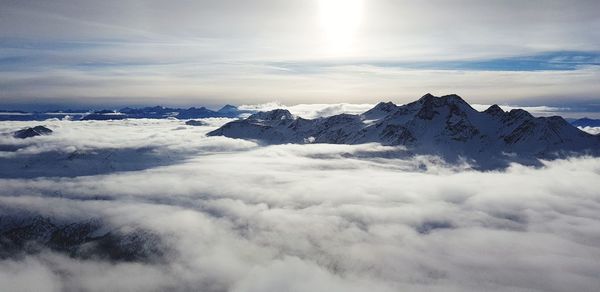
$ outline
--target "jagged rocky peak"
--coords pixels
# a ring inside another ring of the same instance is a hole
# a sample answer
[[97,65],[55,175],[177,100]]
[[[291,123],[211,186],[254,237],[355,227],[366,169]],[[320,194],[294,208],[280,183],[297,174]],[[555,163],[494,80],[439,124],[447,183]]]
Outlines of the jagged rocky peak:
[[459,96],[455,94],[447,95],[441,97],[437,97],[429,93],[428,93],[415,102],[408,105],[418,110],[417,117],[426,120],[431,120],[437,115],[444,112],[448,112],[455,115],[465,115],[466,112],[474,112],[475,110],[465,101]]
[[505,113],[503,109],[499,106],[496,104],[494,104],[484,111],[484,113],[489,114],[494,116],[501,115]]
[[391,111],[397,109],[397,105],[390,101],[386,102],[381,102],[376,105],[373,109],[377,109],[385,111]]
[[454,94],[449,94],[451,95],[446,95],[441,97],[442,100],[444,100],[444,104],[452,105],[457,106],[462,109],[465,110],[474,110],[468,102],[466,102],[463,98],[458,95]]
[[439,97],[433,95],[429,93],[427,93],[414,103],[420,104],[424,107],[439,107],[451,105],[457,106],[462,109],[473,109],[466,101],[459,96],[455,94],[446,95]]
[[267,121],[282,120],[293,120],[294,116],[287,110],[283,109],[276,109],[271,111],[261,112],[255,113],[248,117],[249,120],[263,120]]
[[391,102],[380,102],[374,107],[366,112],[362,114],[363,118],[368,119],[379,119],[389,115],[397,111],[399,108],[398,106]]
[[50,129],[45,127],[45,126],[37,125],[39,126],[31,127],[20,130],[14,132],[13,135],[15,138],[24,139],[32,137],[51,134],[53,131]]
[[416,102],[423,103],[430,102],[434,101],[437,97],[429,93],[428,93],[424,95]]

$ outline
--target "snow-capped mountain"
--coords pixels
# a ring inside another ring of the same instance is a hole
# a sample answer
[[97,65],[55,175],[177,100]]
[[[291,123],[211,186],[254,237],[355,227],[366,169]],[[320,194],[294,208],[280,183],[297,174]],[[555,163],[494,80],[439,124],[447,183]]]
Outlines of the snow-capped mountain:
[[560,117],[535,117],[523,110],[517,109],[505,113],[499,106],[494,105],[482,112],[477,111],[456,94],[439,97],[427,94],[414,102],[399,106],[390,102],[378,104],[373,108],[360,115],[343,114],[329,117],[310,120],[292,116],[289,111],[281,109],[253,114],[246,119],[231,122],[207,134],[212,137],[220,135],[233,138],[254,139],[270,144],[293,143],[316,143],[355,144],[375,142],[387,145],[403,145],[416,154],[434,154],[450,159],[469,158],[480,162],[503,161],[507,159],[519,161],[540,158],[554,158],[576,153],[586,153],[597,155],[600,151],[600,137],[586,133],[571,125]]

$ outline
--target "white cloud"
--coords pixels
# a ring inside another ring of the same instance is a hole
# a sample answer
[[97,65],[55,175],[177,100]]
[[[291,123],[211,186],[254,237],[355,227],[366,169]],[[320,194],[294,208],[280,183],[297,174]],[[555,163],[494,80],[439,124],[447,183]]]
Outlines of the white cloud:
[[181,122],[166,120],[91,122],[52,121],[57,135],[26,140],[28,145],[37,149],[60,149],[71,144],[92,151],[108,148],[157,146],[162,158],[178,151],[186,155],[173,164],[124,172],[107,172],[101,175],[23,179],[0,179],[0,208],[21,214],[39,214],[67,222],[101,217],[109,228],[142,227],[158,234],[174,251],[162,264],[114,262],[76,259],[48,251],[19,260],[3,260],[0,264],[0,286],[9,289],[36,289],[38,283],[60,290],[132,290],[279,291],[283,288],[318,291],[479,291],[484,290],[507,291],[591,291],[598,286],[600,231],[598,180],[600,159],[587,157],[547,162],[541,169],[514,165],[503,171],[480,172],[444,164],[433,157],[391,158],[384,154],[401,149],[374,144],[358,145],[285,145],[258,147],[254,143],[224,138],[216,139],[202,136],[212,127],[196,127],[174,132]]
[[591,127],[587,126],[585,127],[577,127],[581,130],[587,132],[591,134],[596,135],[600,134],[600,127]]
[[62,291],[62,286],[59,275],[53,272],[51,268],[45,265],[38,260],[32,258],[28,258],[21,261],[4,260],[0,266],[0,286],[3,290],[10,291]]
[[[236,52],[250,59],[311,59],[328,56],[325,47],[327,33],[319,24],[319,1],[295,1],[257,0],[240,3],[236,1],[176,1],[167,4],[160,1],[106,1],[73,5],[73,0],[60,0],[51,4],[23,1],[7,3],[2,12],[0,32],[7,37],[52,40],[115,42],[153,42],[161,44],[199,44],[202,53],[211,52],[211,43],[226,41],[228,45],[222,45],[223,53],[217,57]],[[438,0],[425,3],[413,1],[364,1],[364,10],[359,12],[363,19],[355,34],[353,55],[398,59],[405,57],[424,59],[442,59],[452,56],[503,56],[517,53],[554,50],[593,50],[598,48],[597,18],[598,2],[593,0],[561,1],[505,1],[486,3],[470,0],[450,2]],[[149,49],[129,51],[128,55],[145,54]],[[507,21],[506,15],[511,15],[511,21]]]

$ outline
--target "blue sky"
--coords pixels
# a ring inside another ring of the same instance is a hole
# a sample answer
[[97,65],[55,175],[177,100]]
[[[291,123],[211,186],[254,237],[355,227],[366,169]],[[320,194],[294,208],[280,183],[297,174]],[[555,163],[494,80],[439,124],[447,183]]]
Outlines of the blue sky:
[[273,63],[273,65],[278,67],[285,71],[295,74],[307,74],[320,72],[323,68],[350,65],[360,66],[365,65],[380,67],[407,69],[416,70],[420,69],[435,70],[487,71],[521,71],[525,72],[530,71],[569,71],[598,66],[600,66],[600,52],[556,51],[558,52],[545,52],[534,55],[515,56],[495,58],[478,59],[472,60],[468,59],[433,61],[397,61],[389,60],[385,61],[357,62],[287,62]]
[[457,93],[472,103],[568,106],[597,111],[600,88],[600,2],[583,0],[485,1],[463,0],[452,1],[328,0],[278,1],[274,0],[224,1],[81,1],[58,0],[54,1],[3,1],[0,13],[0,107],[49,105],[53,106],[128,105],[162,104],[167,105],[196,105],[247,104],[277,101],[287,104],[308,103],[374,103],[380,100],[390,100],[400,103],[412,100],[427,92],[438,94]]

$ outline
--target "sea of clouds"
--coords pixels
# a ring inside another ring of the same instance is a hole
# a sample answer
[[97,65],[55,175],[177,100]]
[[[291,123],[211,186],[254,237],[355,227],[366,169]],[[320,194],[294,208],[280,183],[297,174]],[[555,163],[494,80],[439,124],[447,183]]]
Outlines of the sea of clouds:
[[[431,156],[402,157],[402,148],[377,145],[289,145],[261,146],[251,141],[204,136],[228,119],[205,119],[209,126],[194,127],[177,120],[70,121],[49,120],[41,123],[55,131],[52,135],[20,140],[0,134],[0,210],[6,214],[35,214],[52,220],[77,222],[101,217],[106,229],[141,228],[159,236],[167,250],[160,261],[119,261],[94,258],[83,259],[48,249],[18,257],[0,259],[0,291],[394,291],[597,291],[600,281],[600,158],[585,157],[543,162],[544,167],[534,168],[515,164],[503,170],[480,172],[471,169],[468,164],[451,165]],[[37,122],[1,122],[0,133],[8,133]]]

